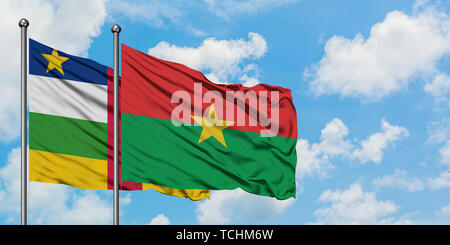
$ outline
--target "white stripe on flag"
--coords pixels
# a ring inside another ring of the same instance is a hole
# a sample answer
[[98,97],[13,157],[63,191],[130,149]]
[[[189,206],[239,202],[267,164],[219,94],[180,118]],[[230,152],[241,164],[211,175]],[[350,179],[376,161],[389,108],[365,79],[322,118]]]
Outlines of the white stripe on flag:
[[30,102],[29,106],[30,112],[34,112],[53,115],[73,118],[107,123],[107,86],[95,84],[61,79],[34,75],[29,75],[28,81]]

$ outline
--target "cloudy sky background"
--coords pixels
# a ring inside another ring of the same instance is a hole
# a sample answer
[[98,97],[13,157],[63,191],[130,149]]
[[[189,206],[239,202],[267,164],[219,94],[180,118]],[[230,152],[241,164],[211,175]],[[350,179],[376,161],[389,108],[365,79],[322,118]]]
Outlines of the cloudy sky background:
[[[30,21],[29,36],[58,50],[92,59],[112,67],[112,24],[119,23],[122,27],[121,42],[157,57],[183,63],[202,72],[212,81],[218,83],[241,83],[247,86],[264,83],[291,88],[297,112],[299,129],[297,171],[297,198],[283,201],[249,194],[240,190],[212,191],[211,200],[196,202],[160,194],[152,190],[143,192],[121,192],[121,224],[450,224],[450,5],[447,1],[407,0],[334,1],[330,0],[232,0],[174,1],[112,0],[107,1],[33,0],[22,1],[6,0],[0,2],[0,25],[3,29],[0,41],[0,70],[2,75],[0,97],[0,224],[20,224],[20,142],[19,138],[20,120],[19,19],[26,16]],[[110,191],[85,191],[66,186],[31,182],[29,186],[29,224],[112,224],[112,195]]]

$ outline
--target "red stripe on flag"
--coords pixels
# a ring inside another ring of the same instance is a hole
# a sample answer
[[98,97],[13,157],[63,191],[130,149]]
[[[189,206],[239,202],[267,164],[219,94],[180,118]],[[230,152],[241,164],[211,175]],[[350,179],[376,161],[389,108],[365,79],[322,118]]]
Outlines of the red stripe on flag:
[[[113,189],[114,179],[114,164],[113,160],[114,150],[114,116],[113,112],[114,98],[113,70],[108,67],[107,86],[107,108],[108,112],[107,116],[108,124],[108,155],[107,159],[108,189]],[[119,181],[119,190],[142,190],[142,183],[137,183],[125,181]],[[119,100],[119,180],[121,179],[120,175],[121,163],[121,151],[120,153],[121,145],[121,129],[120,131],[121,123],[120,117],[121,105]],[[120,79],[119,81],[119,87],[121,84]],[[120,88],[119,91],[120,94]]]

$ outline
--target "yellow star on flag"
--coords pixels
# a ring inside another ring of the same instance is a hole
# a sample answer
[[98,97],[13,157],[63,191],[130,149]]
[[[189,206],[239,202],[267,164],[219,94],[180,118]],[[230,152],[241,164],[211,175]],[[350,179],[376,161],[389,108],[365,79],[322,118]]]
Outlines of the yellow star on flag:
[[198,143],[200,143],[205,140],[212,136],[213,137],[217,139],[220,143],[227,147],[222,131],[224,129],[234,124],[234,122],[230,121],[221,120],[216,117],[216,112],[213,104],[212,103],[210,107],[209,106],[208,117],[203,117],[191,116],[192,119],[196,122],[201,125],[203,129],[200,137]]
[[47,67],[46,73],[54,69],[55,67],[63,76],[64,74],[64,72],[62,68],[62,63],[69,59],[69,57],[65,57],[59,56],[57,50],[55,49],[53,49],[53,51],[51,55],[47,54],[41,54],[49,63]]

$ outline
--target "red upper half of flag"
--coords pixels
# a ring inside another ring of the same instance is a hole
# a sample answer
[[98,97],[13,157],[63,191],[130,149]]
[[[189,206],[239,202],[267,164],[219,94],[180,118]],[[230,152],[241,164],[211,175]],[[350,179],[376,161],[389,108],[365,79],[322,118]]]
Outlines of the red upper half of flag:
[[251,87],[245,87],[240,84],[216,84],[211,82],[200,72],[181,64],[159,59],[136,50],[122,43],[122,64],[121,99],[122,113],[158,118],[189,123],[194,123],[192,116],[203,117],[208,114],[211,103],[214,106],[218,119],[234,122],[233,126],[227,127],[232,129],[266,134],[293,138],[297,138],[297,125],[296,112],[292,101],[291,90],[281,87],[262,84]]

